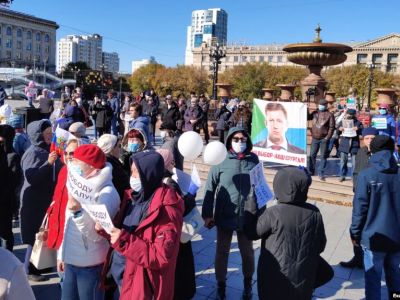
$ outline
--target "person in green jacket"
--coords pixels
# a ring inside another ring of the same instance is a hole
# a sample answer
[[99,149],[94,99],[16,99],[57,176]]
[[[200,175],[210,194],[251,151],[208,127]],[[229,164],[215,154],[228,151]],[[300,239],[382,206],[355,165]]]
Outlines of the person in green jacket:
[[226,299],[225,292],[228,261],[233,232],[236,232],[240,251],[242,259],[242,270],[244,277],[244,284],[243,299],[251,299],[252,295],[252,278],[254,271],[254,253],[252,241],[247,238],[243,231],[244,207],[251,189],[249,171],[259,163],[258,157],[252,151],[252,143],[249,134],[242,128],[238,127],[234,127],[229,130],[225,143],[228,153],[226,159],[220,164],[212,167],[208,177],[205,189],[205,194],[202,211],[202,216],[205,222],[205,226],[210,229],[215,225],[217,228],[217,243],[215,261],[215,269],[218,286],[217,299]]

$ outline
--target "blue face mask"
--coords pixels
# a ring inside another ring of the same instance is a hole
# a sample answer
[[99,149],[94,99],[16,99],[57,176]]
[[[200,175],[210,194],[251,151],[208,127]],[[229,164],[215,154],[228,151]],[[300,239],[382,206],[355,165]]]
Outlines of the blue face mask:
[[385,109],[379,109],[379,113],[382,115],[386,115],[387,114],[387,110]]
[[326,110],[326,106],[324,105],[318,105],[319,112],[320,111],[325,111]]
[[82,177],[83,175],[83,171],[79,166],[72,163],[69,163],[68,166],[69,170]]
[[136,143],[128,143],[128,151],[131,152],[137,152],[139,148],[139,143],[135,142]]
[[232,140],[232,148],[234,151],[234,152],[238,153],[242,153],[246,150],[247,146],[247,143],[241,142],[233,142]]
[[130,187],[131,187],[133,191],[137,192],[141,191],[142,187],[142,184],[140,178],[138,178],[130,177]]

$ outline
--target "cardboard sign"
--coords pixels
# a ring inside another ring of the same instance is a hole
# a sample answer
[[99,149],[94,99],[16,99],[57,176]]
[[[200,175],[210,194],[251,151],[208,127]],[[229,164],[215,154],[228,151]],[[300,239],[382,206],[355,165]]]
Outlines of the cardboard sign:
[[347,98],[347,105],[346,105],[348,109],[356,109],[356,102],[355,98]]
[[268,185],[265,178],[263,168],[262,162],[261,162],[253,168],[250,172],[250,180],[251,184],[254,188],[257,199],[257,204],[259,209],[260,208],[266,205],[266,204],[269,200],[273,199],[273,194]]
[[386,118],[382,118],[376,117],[378,118],[372,118],[372,127],[376,128],[377,129],[383,129],[383,130],[387,129],[387,120]]
[[82,204],[91,204],[94,202],[96,187],[93,183],[90,182],[86,179],[79,175],[74,172],[68,171],[67,184],[66,184],[68,191],[72,196],[72,197],[78,201]]
[[96,222],[100,224],[105,231],[110,235],[111,231],[114,227],[111,218],[105,205],[106,204],[82,204],[83,209],[88,212],[92,219]]
[[342,125],[343,129],[342,136],[347,137],[354,137],[358,134],[357,133],[354,129],[354,121],[352,120],[342,120]]

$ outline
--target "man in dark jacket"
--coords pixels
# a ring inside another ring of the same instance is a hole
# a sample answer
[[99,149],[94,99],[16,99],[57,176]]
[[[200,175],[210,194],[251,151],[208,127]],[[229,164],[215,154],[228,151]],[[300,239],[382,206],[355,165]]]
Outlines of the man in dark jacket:
[[215,260],[215,272],[218,285],[218,299],[225,299],[225,292],[227,269],[230,248],[233,232],[236,231],[240,253],[242,258],[242,270],[244,278],[244,284],[243,299],[251,299],[252,291],[252,278],[254,271],[254,252],[251,241],[244,235],[243,230],[244,205],[247,199],[251,189],[249,172],[259,163],[258,157],[252,152],[252,143],[249,135],[242,127],[234,127],[229,130],[226,141],[226,147],[228,154],[225,160],[220,164],[212,167],[207,180],[203,205],[202,210],[202,216],[205,222],[205,227],[212,228],[215,224],[217,227],[217,246]]
[[228,98],[224,97],[221,101],[220,103],[220,107],[216,110],[215,114],[215,118],[217,121],[216,130],[218,131],[219,141],[222,143],[226,142],[225,141],[225,136],[229,127],[229,123],[228,122],[231,116],[231,112],[227,109],[226,105],[228,104]]
[[324,174],[327,162],[328,154],[328,146],[330,138],[332,137],[335,126],[335,120],[333,114],[327,110],[327,102],[325,99],[321,99],[318,106],[318,110],[308,114],[308,120],[312,120],[312,126],[311,130],[312,138],[311,148],[308,166],[311,174],[314,175],[315,172],[316,160],[319,149],[321,154],[321,159],[319,171],[319,176],[321,180],[325,181],[325,176]]
[[185,121],[184,130],[187,131],[195,131],[199,133],[200,130],[199,127],[203,118],[203,112],[201,108],[198,104],[198,99],[196,98],[192,98],[190,107],[187,108],[184,115],[184,123]]
[[203,118],[200,123],[199,128],[203,130],[204,135],[206,144],[208,144],[209,140],[208,120],[209,103],[208,102],[204,95],[200,95],[199,100],[199,105],[201,108],[203,112]]
[[161,119],[164,126],[170,128],[175,131],[177,128],[176,124],[180,117],[179,109],[177,105],[173,100],[171,95],[167,95],[165,99],[166,103],[162,111]]
[[389,299],[393,299],[393,293],[399,293],[400,287],[400,193],[398,186],[400,181],[399,170],[393,155],[394,147],[394,140],[388,136],[378,135],[372,141],[370,147],[372,155],[369,161],[369,167],[359,173],[353,204],[352,222],[350,232],[353,244],[362,246],[364,253],[365,285],[366,300],[374,300],[381,299],[381,284],[382,268],[385,272],[386,284],[389,295]]
[[[374,137],[378,135],[378,131],[373,127],[369,127],[363,129],[362,133],[364,145],[364,147],[360,148],[355,158],[355,164],[353,172],[353,193],[356,189],[356,186],[358,175],[360,172],[368,167],[368,162],[371,155],[370,148],[370,144]],[[361,247],[357,245],[353,245],[354,257],[350,261],[346,262],[340,262],[340,266],[347,268],[353,268],[355,267],[363,269],[363,252]]]

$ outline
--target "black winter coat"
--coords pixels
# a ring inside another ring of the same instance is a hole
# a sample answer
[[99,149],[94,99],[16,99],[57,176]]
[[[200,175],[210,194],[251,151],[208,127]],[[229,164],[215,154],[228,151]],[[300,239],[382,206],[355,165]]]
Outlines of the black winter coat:
[[[286,183],[282,181],[279,185],[283,192],[277,204],[268,208],[257,218],[257,205],[255,199],[249,199],[245,205],[245,223],[244,230],[247,236],[252,239],[262,239],[261,250],[258,265],[258,291],[259,299],[283,300],[292,299],[300,300],[311,299],[316,282],[316,276],[320,260],[320,253],[325,249],[326,239],[322,217],[316,206],[306,203],[307,191],[303,194],[296,191],[296,185],[289,181],[286,175]],[[306,186],[306,182],[303,182],[297,186]],[[277,196],[276,186],[274,180],[274,189]]]
[[221,108],[217,109],[215,113],[215,117],[217,121],[216,130],[228,130],[229,128],[229,124],[228,122],[231,116],[231,112],[225,107],[227,106],[222,106]]
[[170,128],[173,130],[177,130],[176,123],[180,118],[181,116],[179,110],[179,109],[175,103],[173,101],[170,108],[169,109],[167,105],[166,104],[162,112],[162,123],[166,128]]
[[109,162],[112,166],[112,180],[113,184],[117,191],[122,201],[123,197],[125,190],[130,189],[130,177],[129,173],[126,172],[122,163],[116,158],[110,155],[107,155],[107,162]]
[[113,114],[113,112],[109,104],[108,104],[104,106],[100,103],[96,103],[98,104],[94,105],[93,110],[96,114],[96,118],[95,123],[96,128],[103,128],[108,129],[111,125],[111,121]]

